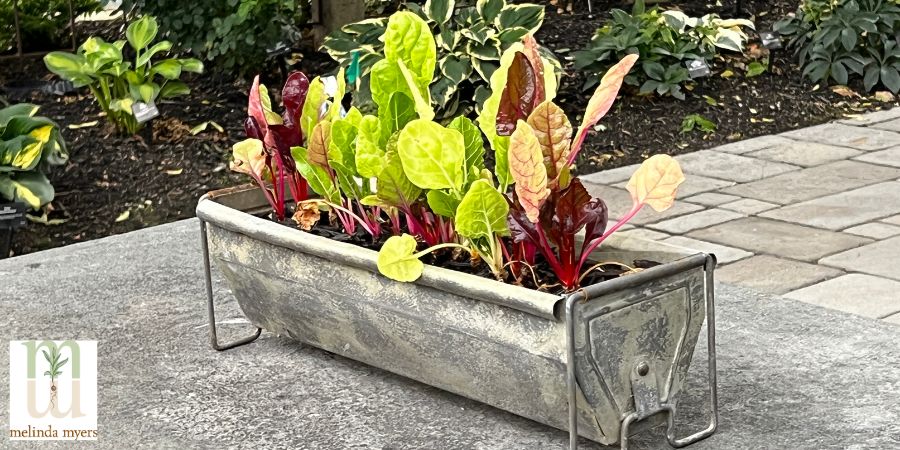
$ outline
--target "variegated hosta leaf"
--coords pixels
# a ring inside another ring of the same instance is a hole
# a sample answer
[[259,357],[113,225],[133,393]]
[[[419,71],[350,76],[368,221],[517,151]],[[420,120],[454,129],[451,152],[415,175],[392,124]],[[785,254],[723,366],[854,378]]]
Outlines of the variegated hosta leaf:
[[547,187],[547,173],[544,163],[540,144],[531,127],[525,122],[520,120],[510,139],[509,156],[509,170],[515,182],[515,188],[518,200],[524,209],[529,220],[535,224],[538,220],[541,206],[549,195],[550,191]]
[[473,69],[470,58],[462,59],[454,55],[448,55],[441,60],[439,64],[441,73],[453,83],[458,84],[468,79],[472,73]]
[[497,17],[506,5],[506,0],[478,0],[476,3],[476,9],[479,15],[487,22],[493,22]]
[[427,0],[424,9],[429,19],[440,24],[446,23],[452,17],[452,13],[455,7],[455,0]]
[[685,181],[684,175],[677,161],[669,155],[655,155],[643,162],[628,182],[626,189],[630,192],[635,205],[646,204],[652,207],[655,211],[660,212],[670,208],[674,202],[679,185]]
[[564,111],[552,101],[545,101],[536,108],[528,118],[528,123],[533,129],[541,148],[544,163],[547,169],[547,174],[550,179],[555,179],[567,165],[573,130],[572,126]]
[[516,27],[523,27],[529,30],[530,34],[536,32],[542,24],[545,16],[545,9],[544,5],[526,4],[521,5],[509,5],[504,7],[496,19],[495,22],[500,29],[504,29]]

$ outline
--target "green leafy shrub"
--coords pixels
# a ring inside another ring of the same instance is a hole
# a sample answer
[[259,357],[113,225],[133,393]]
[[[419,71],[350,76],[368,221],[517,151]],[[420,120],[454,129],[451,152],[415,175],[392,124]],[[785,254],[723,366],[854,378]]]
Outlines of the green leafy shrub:
[[[180,78],[183,72],[203,72],[203,63],[196,59],[184,59],[172,58],[154,61],[156,55],[168,52],[173,44],[168,41],[161,41],[151,46],[157,35],[158,28],[155,18],[146,16],[128,25],[126,32],[127,39],[109,43],[100,38],[92,37],[86,40],[75,54],[64,52],[53,52],[45,56],[44,61],[50,71],[73,83],[77,87],[88,86],[110,122],[122,133],[135,134],[143,127],[135,118],[132,107],[136,102],[153,103],[159,98],[165,99],[188,94],[191,90]],[[125,61],[122,54],[127,42],[135,54],[133,61]]]
[[[432,97],[438,106],[437,116],[444,118],[452,116],[458,112],[468,112],[487,98],[490,77],[498,67],[502,53],[525,36],[538,31],[544,20],[544,6],[533,4],[510,4],[505,0],[478,0],[474,6],[458,6],[456,0],[429,0],[422,6],[407,1],[403,7],[425,21],[436,41],[438,69],[430,89]],[[363,110],[372,110],[371,94],[368,90],[368,77],[374,65],[384,59],[383,52],[385,45],[382,39],[388,22],[388,18],[376,18],[347,25],[326,38],[323,48],[347,70],[353,80],[360,78],[360,88],[355,97],[356,104]]]
[[46,175],[50,167],[64,164],[68,159],[67,149],[57,124],[44,117],[35,116],[39,108],[30,104],[19,104],[0,109],[0,199],[23,202],[29,205],[32,209],[37,210],[54,199],[54,190]]
[[[611,10],[612,18],[597,31],[588,46],[584,49],[573,53],[575,68],[597,75],[604,73],[608,68],[628,54],[638,53],[642,62],[626,79],[626,83],[640,87],[640,92],[646,94],[654,92],[660,95],[668,94],[684,100],[682,85],[691,78],[684,64],[689,60],[703,59],[709,64],[720,50],[742,52],[748,38],[741,27],[754,28],[753,22],[741,19],[723,20],[713,13],[699,18],[690,17],[679,11],[663,11],[658,8],[645,9],[643,2],[637,1],[631,14],[619,9]],[[600,81],[599,76],[591,76],[585,84],[585,90],[594,86]]]
[[[69,26],[69,5],[67,0],[18,0],[20,28],[22,32],[22,41],[25,52],[43,50],[49,50],[66,47],[71,48]],[[0,5],[0,53],[15,51],[16,47],[16,41],[14,21],[14,13],[11,1],[2,1]],[[72,0],[73,15],[77,16],[97,11],[100,5],[99,0]]]
[[896,94],[900,89],[900,49],[898,45],[898,34],[900,30],[900,8],[894,1],[880,0],[844,0],[836,3],[804,2],[794,16],[780,21],[775,25],[775,30],[786,36],[791,36],[788,47],[793,49],[803,69],[803,74],[813,82],[833,81],[839,84],[848,84],[852,75],[861,76],[865,91],[870,91],[880,83]]
[[122,7],[126,10],[134,10],[142,14],[155,16],[159,19],[162,35],[179,49],[187,51],[223,70],[258,70],[258,66],[264,63],[269,51],[284,42],[291,44],[299,40],[300,34],[299,26],[308,20],[309,0],[125,0]]

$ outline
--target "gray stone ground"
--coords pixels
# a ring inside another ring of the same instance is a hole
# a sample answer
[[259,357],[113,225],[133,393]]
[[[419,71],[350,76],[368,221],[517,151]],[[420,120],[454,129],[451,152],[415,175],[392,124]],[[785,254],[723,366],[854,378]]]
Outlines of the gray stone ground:
[[[10,442],[0,435],[0,448],[172,448],[245,448],[520,449],[564,448],[568,434],[352,361],[267,334],[254,344],[219,354],[207,344],[206,317],[197,221],[189,220],[91,242],[0,261],[0,342],[15,339],[99,339],[100,440],[93,444]],[[900,326],[721,284],[717,287],[721,424],[718,434],[690,448],[698,450],[794,449],[900,449]],[[699,428],[702,424],[704,352],[698,350],[684,401],[682,425]],[[234,337],[250,330],[216,274],[221,334]],[[0,370],[0,419],[4,433],[8,428],[8,370]],[[641,438],[639,449],[667,449],[656,434]],[[0,345],[0,365],[6,366],[8,345]],[[601,448],[585,441],[582,448]]]
[[[900,325],[900,107],[777,135],[751,139],[677,157],[688,179],[679,190],[679,204],[660,215],[649,209],[641,212],[625,232],[717,254],[723,266],[719,276],[722,281]],[[612,218],[620,217],[632,204],[624,187],[637,165],[586,175],[589,189],[609,203]]]

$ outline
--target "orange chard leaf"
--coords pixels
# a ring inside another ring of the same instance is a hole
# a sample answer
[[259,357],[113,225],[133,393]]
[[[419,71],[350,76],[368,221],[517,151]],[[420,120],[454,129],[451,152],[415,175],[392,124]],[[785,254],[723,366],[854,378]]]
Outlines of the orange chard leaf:
[[309,142],[308,155],[310,162],[319,166],[325,169],[329,169],[328,158],[327,154],[330,143],[331,133],[331,123],[327,120],[323,120],[316,124]]
[[602,118],[606,115],[611,108],[622,85],[625,78],[639,58],[637,54],[626,55],[622,60],[607,71],[589,102],[583,119],[568,159],[569,164],[573,163],[579,152],[588,131]]
[[531,126],[526,122],[520,120],[510,139],[509,154],[509,166],[511,175],[515,182],[515,189],[518,200],[525,211],[527,219],[536,224],[540,213],[540,208],[551,192],[547,187],[547,172],[543,162],[543,157],[540,144]]
[[538,106],[528,118],[528,123],[532,128],[540,144],[542,155],[548,178],[556,179],[567,164],[572,136],[573,128],[564,111],[552,101],[545,101]]
[[663,212],[674,204],[678,186],[686,180],[678,162],[669,155],[655,155],[644,161],[632,176],[626,187],[631,194],[635,207],[644,204],[651,206],[656,212]]

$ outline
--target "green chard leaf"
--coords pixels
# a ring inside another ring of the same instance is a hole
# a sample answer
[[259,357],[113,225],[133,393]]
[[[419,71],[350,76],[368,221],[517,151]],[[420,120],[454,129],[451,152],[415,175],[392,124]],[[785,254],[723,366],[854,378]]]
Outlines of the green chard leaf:
[[492,239],[495,234],[503,235],[508,233],[507,217],[509,208],[504,196],[499,192],[486,180],[477,180],[472,185],[457,208],[455,221],[457,233],[469,239],[484,238]]
[[461,190],[464,179],[465,146],[463,134],[455,130],[448,129],[428,120],[418,119],[409,123],[400,133],[398,144],[398,151],[407,177],[417,186],[424,189],[451,189],[457,191]]

